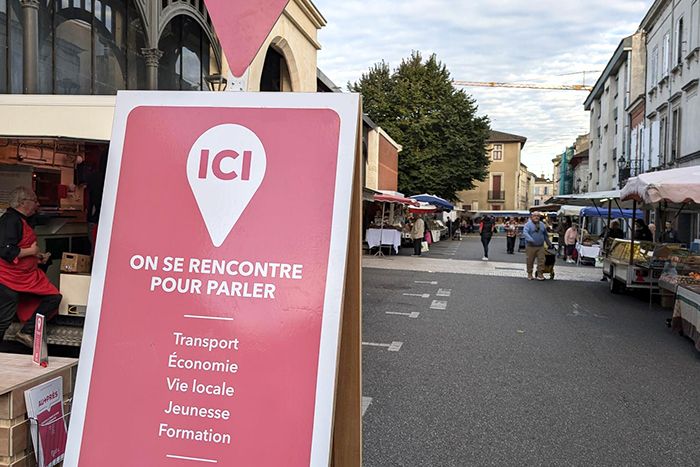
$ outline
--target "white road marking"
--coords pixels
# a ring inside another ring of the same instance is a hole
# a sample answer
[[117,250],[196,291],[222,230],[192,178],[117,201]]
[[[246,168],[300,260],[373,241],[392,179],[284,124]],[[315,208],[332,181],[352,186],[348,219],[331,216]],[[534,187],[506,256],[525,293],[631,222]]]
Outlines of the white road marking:
[[362,397],[362,416],[364,417],[365,414],[369,406],[372,402],[373,398],[369,397]]
[[390,344],[380,343],[362,342],[362,345],[368,346],[379,347],[386,347],[388,351],[399,351],[403,344],[403,342],[397,342],[395,341]]
[[400,312],[386,312],[386,314],[394,315],[398,315],[407,316],[410,318],[418,318],[419,314],[419,312],[402,313]]
[[575,302],[574,302],[572,306],[573,310],[572,311],[572,316],[580,317],[583,316],[583,317],[587,316],[587,314],[584,309],[583,311],[581,308],[579,304]]
[[229,317],[219,317],[211,316],[195,315],[185,314],[184,316],[185,318],[198,319],[214,320],[229,321],[233,321],[233,318]]
[[398,352],[401,348],[403,344],[403,342],[397,342],[395,341],[394,343],[393,341],[388,349],[388,351],[391,351]]
[[447,306],[447,301],[433,300],[430,309],[439,310],[446,310]]
[[[491,261],[487,263],[480,260],[458,260],[454,258],[430,258],[426,257],[419,260],[406,256],[392,256],[390,260],[366,256],[362,258],[363,267],[368,269],[391,270],[414,271],[420,273],[445,273],[471,275],[500,278],[504,277],[517,278],[525,280],[525,266],[519,266],[515,263],[510,263]],[[599,282],[601,276],[600,269],[592,268],[560,267],[557,271],[557,281]]]
[[419,297],[424,298],[429,298],[430,296],[430,294],[421,294],[407,293],[403,293],[403,296]]
[[192,457],[167,454],[166,457],[168,458],[184,460],[188,460],[192,461],[208,463],[218,463],[218,461],[216,460],[211,459],[199,458]]
[[444,289],[440,288],[436,294],[436,296],[441,297],[450,297],[452,289]]
[[438,285],[438,282],[436,281],[414,281],[414,283],[419,284],[437,285]]

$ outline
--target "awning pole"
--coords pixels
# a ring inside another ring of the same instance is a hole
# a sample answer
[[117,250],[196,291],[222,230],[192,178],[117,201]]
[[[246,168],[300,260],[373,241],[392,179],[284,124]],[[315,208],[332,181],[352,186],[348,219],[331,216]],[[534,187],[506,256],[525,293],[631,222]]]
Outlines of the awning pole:
[[684,202],[681,206],[679,210],[676,215],[675,214],[674,220],[678,219],[678,218],[683,211],[687,205],[687,202]]
[[610,237],[610,233],[611,217],[612,214],[611,209],[612,203],[612,199],[609,199],[608,202],[607,224],[606,234],[603,240],[603,251],[606,257],[607,257],[607,241]]
[[[617,199],[614,199],[615,203],[618,208],[623,216],[623,219],[628,228],[628,229],[632,230],[634,229],[634,225],[630,226],[630,224],[627,218],[624,217],[623,209],[621,207]],[[632,224],[634,224],[634,220],[633,218]],[[636,200],[635,202],[635,207],[636,205]],[[636,207],[635,209],[635,214],[636,212]]]
[[375,255],[376,256],[385,256],[382,250],[383,227],[386,203],[382,201],[382,214],[380,222],[380,235],[378,251]]
[[[631,242],[629,262],[629,266],[632,266],[634,261],[634,251],[635,231],[636,215],[637,203],[636,198],[633,202],[632,224],[631,235]],[[631,271],[628,270],[628,280]]]

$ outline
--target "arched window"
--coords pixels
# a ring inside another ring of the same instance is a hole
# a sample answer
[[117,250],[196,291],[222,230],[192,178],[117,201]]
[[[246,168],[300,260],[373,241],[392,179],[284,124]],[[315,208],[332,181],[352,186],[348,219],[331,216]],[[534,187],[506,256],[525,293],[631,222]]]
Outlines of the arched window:
[[22,61],[23,53],[22,49],[23,45],[23,30],[21,21],[22,13],[19,0],[0,0],[0,93],[21,93],[23,86],[23,66]]
[[[146,89],[147,84],[145,60],[140,51],[146,47],[145,31],[139,11],[133,0],[40,0],[38,11],[38,92],[48,94],[114,94],[121,89]],[[19,0],[0,0],[0,93],[23,93],[23,39],[22,12]]]
[[213,55],[210,42],[205,32],[194,19],[186,15],[179,15],[174,18],[166,25],[161,36],[158,48],[164,53],[159,63],[158,78],[158,88],[162,90],[207,90],[207,85],[205,79],[217,66],[212,64]]
[[[93,94],[92,77],[92,49],[93,27],[92,2],[88,0],[69,0],[55,0],[54,22],[55,54],[54,83],[54,91],[58,94]],[[95,0],[96,8],[101,8],[99,0]]]
[[7,93],[8,71],[9,71],[8,60],[8,9],[7,0],[0,0],[0,93]]
[[261,76],[260,91],[265,92],[287,92],[292,91],[291,78],[285,57],[276,49],[271,45],[267,51]]
[[[140,50],[146,46],[144,27],[137,8],[132,0],[53,0],[53,9],[54,29],[53,39],[55,63],[53,67],[54,92],[58,94],[114,94],[121,89],[146,89],[145,61]],[[44,70],[48,67],[40,65],[40,69]],[[40,56],[43,60],[44,55],[40,50]]]

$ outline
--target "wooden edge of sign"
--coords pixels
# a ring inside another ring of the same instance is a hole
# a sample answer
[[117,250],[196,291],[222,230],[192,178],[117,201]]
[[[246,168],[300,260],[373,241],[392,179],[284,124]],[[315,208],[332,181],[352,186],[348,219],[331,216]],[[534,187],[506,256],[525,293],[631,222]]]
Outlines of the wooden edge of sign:
[[362,465],[362,429],[361,406],[362,391],[361,346],[362,319],[361,304],[362,290],[361,271],[362,239],[361,235],[362,217],[362,109],[360,104],[358,124],[351,211],[350,216],[349,238],[342,315],[334,413],[331,463],[332,467],[354,467]]

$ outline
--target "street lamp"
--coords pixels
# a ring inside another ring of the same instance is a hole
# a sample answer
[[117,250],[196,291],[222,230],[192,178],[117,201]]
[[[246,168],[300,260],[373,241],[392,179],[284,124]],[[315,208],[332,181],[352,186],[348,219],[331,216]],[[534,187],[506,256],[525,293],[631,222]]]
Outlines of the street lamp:
[[626,168],[627,166],[627,162],[624,157],[624,155],[623,155],[619,157],[617,162],[618,166],[620,172]]
[[618,178],[619,188],[622,189],[630,176],[630,172],[628,164],[623,155],[621,155],[617,162],[619,170],[618,173]]
[[213,74],[205,76],[205,80],[209,87],[210,91],[225,91],[227,84],[227,79],[220,74],[216,73],[218,74]]

